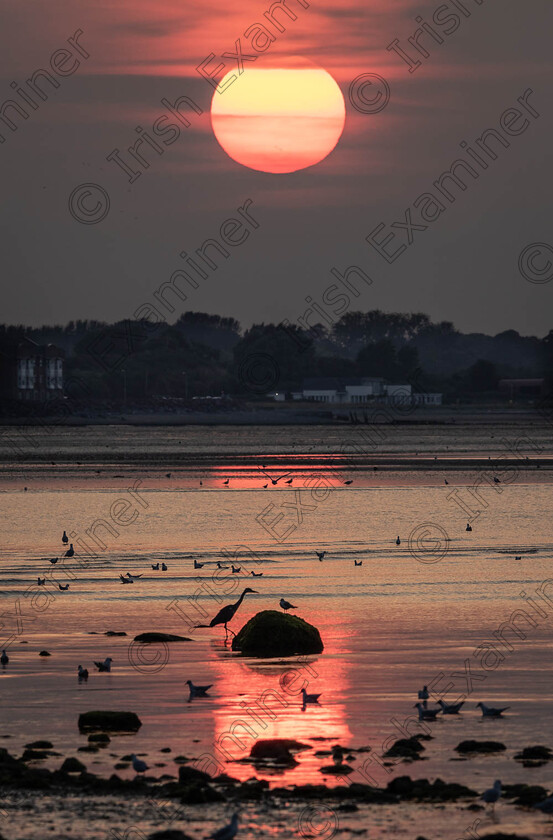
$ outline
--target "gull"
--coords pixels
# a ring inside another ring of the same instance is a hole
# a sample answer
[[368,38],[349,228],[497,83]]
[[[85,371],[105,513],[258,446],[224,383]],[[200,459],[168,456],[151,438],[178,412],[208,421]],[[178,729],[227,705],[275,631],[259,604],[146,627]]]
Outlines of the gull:
[[424,707],[423,703],[418,703],[413,706],[418,708],[419,716],[419,720],[434,720],[441,710],[442,709],[432,710],[428,709]]
[[163,561],[161,565],[161,570],[166,571],[168,570],[168,568],[167,566]]
[[238,573],[241,571],[241,567],[236,567],[233,565],[231,565],[232,573]]
[[354,560],[354,565],[357,566],[361,566],[363,562],[361,559],[360,561]]
[[226,825],[209,836],[207,840],[233,840],[237,833],[238,829],[238,823],[239,817],[237,813],[232,816],[230,824]]
[[148,765],[143,761],[137,758],[136,754],[132,754],[131,757],[133,769],[134,769],[136,773],[143,773],[148,769]]
[[49,561],[50,563],[54,565],[55,564],[58,562],[58,558],[51,558]]
[[132,581],[133,581],[142,577],[143,576],[142,574],[132,575],[131,574],[127,572],[126,577]]
[[73,544],[71,542],[70,547],[65,553],[66,558],[67,557],[71,557],[74,556],[75,553],[73,548]]
[[194,569],[201,569],[204,565],[205,564],[198,562],[195,558],[194,561]]
[[484,792],[480,798],[488,804],[492,806],[491,810],[494,810],[495,803],[501,796],[502,791],[501,788],[501,781],[497,779],[494,783],[493,787],[486,790]]
[[228,486],[229,484],[230,479],[227,478],[223,483],[224,485]]
[[0,663],[4,669],[9,662],[9,658],[7,655],[5,650],[3,650],[1,655],[0,658]]
[[472,526],[468,522],[466,526],[466,531],[468,532],[472,532]]
[[273,486],[277,485],[278,482],[283,479],[286,478],[291,475],[291,472],[289,472],[280,476],[275,479],[271,477],[268,473],[265,472],[265,470],[261,470],[271,482]]
[[227,569],[230,567],[222,565],[220,561],[217,561],[217,565],[218,569]]
[[197,628],[200,627],[212,628],[221,624],[225,627],[226,639],[228,638],[228,631],[235,635],[233,631],[229,630],[227,626],[228,622],[231,621],[241,604],[246,594],[250,593],[257,594],[255,590],[248,587],[244,589],[244,591],[236,603],[227,605],[220,610],[208,625],[196,625]]
[[67,591],[69,588],[69,583],[62,585],[58,583],[59,590],[62,591]]
[[496,708],[490,707],[483,703],[484,702],[479,702],[476,706],[481,708],[483,716],[496,717],[501,716],[503,712],[511,707]]
[[62,536],[62,542],[63,544],[67,544],[69,541],[69,537],[68,539],[65,529]]
[[154,570],[159,570],[160,566],[159,562],[156,564],[151,564],[151,568]]
[[440,699],[436,702],[441,706],[443,714],[458,714],[464,704],[465,701],[458,703],[449,704],[443,701],[443,699]]
[[316,553],[318,557],[319,561],[323,562],[322,561],[326,554],[326,551],[324,551],[320,552],[316,550]]
[[285,482],[285,484],[290,485],[291,485],[293,481],[293,477],[289,479]]
[[37,580],[37,585],[40,586],[44,586],[46,582],[46,578],[45,577],[43,578],[38,577]]
[[268,485],[269,484],[264,484],[263,487],[263,489],[267,489]]
[[135,582],[131,579],[127,578],[121,574],[120,575],[120,579],[122,584],[132,584]]
[[289,602],[287,601],[283,598],[281,598],[279,603],[281,608],[286,612],[287,611],[291,609],[297,609],[297,607],[293,605]]
[[208,696],[207,691],[211,688],[213,684],[208,685],[204,686],[198,686],[193,684],[191,680],[187,680],[186,683],[189,687],[190,694],[190,698],[197,697],[203,697]]
[[94,661],[94,663],[99,672],[111,672],[111,665],[113,661],[111,657],[107,657],[104,662],[100,662]]
[[400,546],[401,542],[399,535],[398,534],[396,541],[396,545]]
[[252,576],[261,576],[263,575],[262,571],[261,573],[257,573],[252,570],[251,573]]
[[318,704],[318,699],[322,694],[308,694],[303,687],[301,691],[302,697],[302,703],[304,707],[307,704]]
[[422,690],[419,690],[418,695],[418,699],[423,701],[423,705],[426,710],[427,706],[427,701],[429,698],[429,693],[426,685],[424,685]]
[[534,804],[533,807],[540,810],[544,813],[553,813],[553,796],[551,796],[541,802]]
[[83,680],[87,682],[89,674],[88,669],[83,669],[82,665],[78,665],[78,677],[79,681]]

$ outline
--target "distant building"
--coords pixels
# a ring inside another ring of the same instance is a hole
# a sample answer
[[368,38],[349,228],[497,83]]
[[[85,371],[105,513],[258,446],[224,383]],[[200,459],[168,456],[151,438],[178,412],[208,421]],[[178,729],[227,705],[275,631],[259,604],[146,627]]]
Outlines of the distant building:
[[42,402],[63,396],[64,350],[53,345],[39,345],[26,337],[18,342],[8,342],[0,345],[0,391],[4,399],[20,400]]
[[308,401],[338,404],[365,405],[371,403],[430,405],[442,405],[442,395],[438,393],[429,394],[425,393],[413,393],[411,384],[389,384],[382,378],[361,377],[356,379],[316,378],[305,380],[303,386],[303,398]]
[[545,396],[547,393],[547,389],[545,379],[502,379],[499,383],[499,390],[512,400],[517,398],[528,399]]

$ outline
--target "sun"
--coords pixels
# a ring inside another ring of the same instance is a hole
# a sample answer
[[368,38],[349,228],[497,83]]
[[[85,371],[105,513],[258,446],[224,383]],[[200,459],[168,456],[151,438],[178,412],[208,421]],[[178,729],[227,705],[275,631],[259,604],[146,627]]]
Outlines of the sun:
[[216,90],[212,99],[211,112],[213,131],[220,145],[233,160],[251,169],[273,173],[290,173],[319,163],[335,148],[343,132],[346,110],[341,90],[332,76],[322,68],[297,69],[283,68],[248,69],[226,88],[232,73],[228,72],[220,83],[221,93]]

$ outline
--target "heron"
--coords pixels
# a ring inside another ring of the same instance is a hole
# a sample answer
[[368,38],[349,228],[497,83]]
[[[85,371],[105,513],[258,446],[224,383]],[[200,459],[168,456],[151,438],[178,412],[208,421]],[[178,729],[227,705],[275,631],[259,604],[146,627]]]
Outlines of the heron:
[[62,542],[63,544],[67,544],[69,541],[69,537],[68,539],[65,529],[62,536]]
[[279,604],[280,606],[285,612],[291,609],[297,609],[297,607],[293,605],[289,602],[287,601],[283,598],[281,598]]
[[228,637],[228,632],[232,633],[233,636],[236,635],[233,631],[228,629],[227,625],[232,619],[241,605],[246,594],[250,593],[255,594],[258,592],[248,587],[244,589],[244,591],[236,603],[227,605],[221,609],[208,625],[196,625],[197,628],[212,628],[221,624],[224,626],[226,634],[226,640]]

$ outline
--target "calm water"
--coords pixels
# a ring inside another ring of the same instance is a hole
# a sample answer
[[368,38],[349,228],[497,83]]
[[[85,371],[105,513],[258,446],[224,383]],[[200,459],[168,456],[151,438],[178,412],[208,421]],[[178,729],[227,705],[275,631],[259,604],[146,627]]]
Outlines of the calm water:
[[[552,601],[536,598],[535,591],[553,575],[552,472],[546,467],[552,441],[547,429],[536,428],[520,452],[534,460],[511,473],[503,472],[499,486],[484,482],[476,497],[466,493],[485,472],[447,463],[452,456],[468,458],[503,452],[495,437],[516,440],[525,429],[386,429],[387,438],[371,455],[388,465],[391,457],[424,453],[428,461],[413,469],[399,465],[380,470],[341,468],[339,479],[317,455],[334,453],[348,430],[97,429],[61,430],[40,439],[41,465],[10,465],[7,452],[0,485],[2,516],[2,640],[14,635],[8,668],[0,674],[3,736],[13,753],[32,740],[47,737],[61,754],[78,756],[94,773],[109,775],[120,758],[131,751],[144,756],[152,775],[176,774],[175,755],[206,761],[212,755],[231,776],[268,778],[273,785],[328,781],[320,770],[330,759],[313,754],[333,743],[372,751],[356,754],[351,780],[384,785],[396,774],[455,780],[481,791],[498,777],[507,782],[529,781],[553,788],[553,768],[524,769],[512,756],[523,746],[551,742],[553,582],[542,590]],[[319,627],[326,651],[306,662],[245,659],[229,651],[222,629],[192,629],[192,623],[208,622],[223,604],[235,601],[245,585],[258,591],[247,596],[230,627],[236,631],[260,609],[277,609],[281,596],[297,605],[296,614]],[[468,694],[463,715],[436,720],[423,762],[387,768],[376,757],[399,736],[413,709],[418,689],[435,679],[438,690],[453,682],[446,699]],[[108,748],[97,754],[76,753],[87,740],[77,730],[77,714],[93,709],[135,710],[144,725],[135,736],[114,736]],[[273,776],[238,761],[248,755],[254,738],[294,737],[312,748],[298,755],[299,766]],[[500,740],[509,748],[504,754],[456,762],[455,745],[467,738]],[[85,564],[48,562],[62,553],[61,533],[67,529],[82,560],[91,527],[101,544]],[[130,645],[135,634],[149,630],[178,633],[193,640],[167,647]],[[493,635],[514,611],[524,608],[536,623],[518,622],[525,639],[506,630],[504,644]],[[483,720],[474,705],[479,701],[512,707],[503,720]],[[272,485],[259,467],[242,461],[252,453],[274,478],[292,469],[293,485]],[[185,680],[213,685],[209,698],[189,701]],[[296,692],[306,682],[308,690],[322,694],[320,705],[302,709]],[[472,652],[486,642],[498,652],[486,671]],[[93,673],[93,661],[113,656],[112,674]],[[468,515],[450,494],[455,490],[472,512],[472,533],[464,531]],[[530,815],[524,828],[539,837],[544,818]],[[79,662],[92,672],[88,684],[78,684],[75,671]],[[234,556],[241,573],[216,572],[217,560],[229,565]],[[127,572],[144,575],[131,586],[122,586],[117,576]],[[53,582],[38,590],[35,578],[53,572]],[[526,605],[521,593],[534,598],[544,616]],[[217,446],[237,463],[216,458]],[[159,560],[168,564],[167,572],[151,570]],[[58,591],[57,581],[71,582],[68,592]],[[109,630],[126,632],[128,637],[105,637]],[[57,767],[62,758],[51,758],[45,766]],[[319,563],[315,549],[328,552]],[[187,601],[196,592],[196,609]],[[194,558],[205,565],[194,571]],[[53,656],[37,657],[44,648]]]

